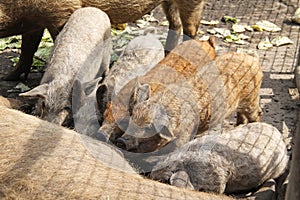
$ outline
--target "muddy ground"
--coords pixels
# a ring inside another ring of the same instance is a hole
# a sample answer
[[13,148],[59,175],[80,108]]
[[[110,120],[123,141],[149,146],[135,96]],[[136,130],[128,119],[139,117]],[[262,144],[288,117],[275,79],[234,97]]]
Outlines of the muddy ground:
[[[282,30],[278,32],[246,32],[245,34],[250,37],[248,45],[239,45],[225,42],[221,39],[217,39],[218,49],[218,53],[229,51],[235,51],[239,48],[254,51],[258,54],[261,63],[263,67],[264,77],[261,92],[261,105],[264,112],[263,121],[271,124],[276,127],[283,133],[289,152],[292,147],[292,137],[296,127],[298,110],[300,105],[298,94],[294,81],[294,75],[293,71],[298,64],[300,37],[300,26],[290,21],[299,1],[291,0],[251,0],[247,1],[235,0],[208,0],[203,15],[203,19],[208,20],[221,20],[224,15],[229,15],[240,19],[240,23],[253,24],[260,20],[267,20],[278,25]],[[267,50],[257,50],[258,43],[266,37],[273,38],[280,35],[289,37],[293,42],[293,44],[277,47],[273,47]],[[18,53],[9,50],[5,50],[0,53],[0,78],[6,75],[12,68],[11,56],[18,56]],[[0,80],[0,95],[11,97],[18,98],[18,92],[7,92],[16,86],[20,82],[8,82]],[[38,85],[43,73],[30,73],[28,79],[21,81],[31,88]],[[167,27],[158,26],[158,22],[153,22],[148,26],[144,26],[138,30],[148,29],[153,26],[156,31],[156,33],[163,41],[166,35]],[[166,20],[160,8],[159,7],[154,12],[154,17],[161,22]],[[234,116],[226,121],[226,126],[233,126],[235,120]],[[202,24],[199,29],[207,35],[206,30],[212,27]],[[215,27],[232,27],[230,23],[222,22]],[[119,52],[121,48],[115,46],[115,50]],[[136,27],[135,22],[128,27]],[[115,36],[116,41],[121,36]],[[135,32],[135,35],[142,32]],[[279,198],[282,199],[282,193]]]

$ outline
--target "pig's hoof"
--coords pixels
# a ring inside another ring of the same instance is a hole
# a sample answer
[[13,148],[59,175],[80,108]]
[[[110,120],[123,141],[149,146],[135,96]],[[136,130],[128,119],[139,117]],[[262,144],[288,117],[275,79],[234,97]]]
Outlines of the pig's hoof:
[[[24,72],[13,71],[11,72],[6,76],[2,78],[4,79],[2,80],[9,81],[16,81],[20,80],[20,77],[23,73]],[[27,79],[28,73],[24,73],[24,76],[25,80]]]
[[13,73],[12,73],[8,74],[8,75],[3,77],[2,79],[6,81],[16,81],[20,80],[20,76]]
[[24,80],[26,80],[30,71],[31,66],[29,66],[29,67],[18,64],[17,64],[16,68],[12,71],[6,76],[3,79],[7,81],[17,81],[21,79],[21,75],[24,75]]
[[116,138],[115,144],[116,146],[122,149],[127,150],[126,140],[123,138],[118,138],[117,140]]

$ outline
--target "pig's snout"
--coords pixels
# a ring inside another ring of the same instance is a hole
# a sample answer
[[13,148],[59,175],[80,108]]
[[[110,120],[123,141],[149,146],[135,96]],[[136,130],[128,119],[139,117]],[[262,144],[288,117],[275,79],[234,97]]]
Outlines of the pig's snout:
[[127,136],[120,137],[116,139],[115,144],[118,147],[127,151],[136,152],[138,147],[138,144],[136,139],[135,138],[131,138]]
[[127,142],[124,138],[120,137],[121,138],[116,139],[115,143],[117,147],[122,148],[120,149],[128,150],[128,147]]

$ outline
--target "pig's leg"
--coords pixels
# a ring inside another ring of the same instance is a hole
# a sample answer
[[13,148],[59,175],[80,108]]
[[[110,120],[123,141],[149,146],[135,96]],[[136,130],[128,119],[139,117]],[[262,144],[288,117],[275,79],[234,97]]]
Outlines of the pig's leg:
[[3,79],[12,81],[17,80],[19,80],[20,76],[24,73],[25,79],[27,79],[28,74],[30,70],[33,60],[34,53],[37,51],[40,42],[43,34],[44,28],[40,28],[33,31],[22,34],[22,43],[21,50],[20,59],[14,70],[7,75],[7,76]]
[[183,1],[176,1],[178,5],[181,20],[183,28],[184,37],[183,38],[184,41],[189,39],[193,39],[196,37],[202,15],[203,8],[205,3],[204,0],[193,1],[189,1],[185,0]]
[[246,103],[244,100],[245,103],[242,102],[237,110],[237,125],[242,124],[250,123],[253,122],[257,122],[261,121],[262,115],[262,110],[259,105],[259,97],[257,94],[257,97],[253,99],[248,99]]
[[180,37],[181,29],[182,27],[178,9],[176,5],[171,1],[164,1],[162,4],[163,9],[166,15],[166,17],[169,22],[169,29],[166,43],[165,48],[165,52],[167,53],[173,49],[178,43],[179,37]]

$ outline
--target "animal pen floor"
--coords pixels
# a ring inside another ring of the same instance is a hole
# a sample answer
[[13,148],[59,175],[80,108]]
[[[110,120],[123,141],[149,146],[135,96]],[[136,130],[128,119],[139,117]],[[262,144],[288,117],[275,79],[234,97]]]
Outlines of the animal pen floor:
[[[218,52],[236,51],[238,49],[252,50],[256,51],[263,67],[264,76],[261,91],[261,105],[263,109],[263,121],[268,123],[276,127],[283,133],[289,152],[289,154],[292,147],[292,137],[295,131],[298,119],[297,115],[300,105],[298,92],[294,80],[294,72],[295,68],[298,64],[300,39],[300,25],[291,22],[291,18],[298,6],[298,0],[250,0],[246,1],[238,0],[207,0],[203,15],[203,19],[208,21],[213,20],[221,20],[223,16],[227,15],[232,16],[240,20],[240,23],[252,25],[261,20],[267,20],[281,27],[281,31],[277,32],[269,32],[265,31],[261,32],[246,32],[245,34],[250,37],[247,44],[241,45],[223,42],[221,38],[216,41],[219,48]],[[286,36],[292,40],[293,44],[275,47],[265,50],[261,50],[257,49],[258,43],[267,37],[271,39],[277,36]],[[4,50],[0,55],[0,77],[5,75],[13,67],[9,57],[17,54],[8,50]],[[12,82],[0,81],[0,95],[12,97],[17,97],[17,93],[7,92],[16,86],[20,82]],[[32,87],[38,84],[41,77],[41,73],[30,73],[29,78],[25,83],[29,86]],[[159,20],[163,20],[163,16],[160,8],[154,11],[154,16]],[[225,28],[230,28],[232,24],[221,22],[214,27]],[[208,35],[205,31],[213,27],[201,24],[200,30]],[[226,121],[229,126],[234,124],[234,117]],[[149,24],[158,29],[162,28],[154,23]],[[148,26],[141,29],[149,28]]]
[[[261,20],[267,20],[281,27],[281,31],[277,32],[250,32],[246,33],[250,38],[248,45],[239,45],[221,42],[219,44],[225,52],[229,50],[235,51],[240,48],[256,51],[258,55],[263,68],[264,77],[261,89],[261,106],[263,109],[263,117],[262,121],[271,124],[276,127],[282,132],[290,154],[293,143],[292,138],[295,133],[298,121],[299,103],[299,97],[298,90],[295,84],[294,77],[294,70],[299,64],[300,26],[292,22],[291,19],[297,7],[299,7],[299,2],[295,0],[265,0],[261,1],[257,0],[244,1],[236,0],[227,0],[225,1],[209,1],[204,10],[203,19],[208,21],[217,19],[221,19],[225,15],[229,15],[240,19],[240,23],[251,25]],[[258,43],[267,37],[271,39],[277,36],[286,36],[291,39],[294,43],[289,45],[275,47],[265,50],[261,50],[257,49]],[[283,191],[278,191],[278,199],[283,199]],[[224,23],[220,23],[218,27],[229,27]],[[202,25],[200,28],[204,31],[209,27]]]
[[[223,48],[221,51],[235,51],[239,48],[250,50],[255,50],[259,56],[260,61],[263,67],[264,77],[261,89],[261,105],[264,112],[263,121],[271,124],[287,135],[285,137],[290,137],[294,130],[297,122],[297,114],[299,103],[297,96],[297,92],[294,80],[294,70],[297,65],[299,53],[300,26],[291,22],[291,18],[297,6],[295,0],[295,3],[274,0],[254,1],[244,1],[233,0],[229,1],[214,1],[208,3],[204,12],[203,19],[210,21],[211,20],[220,19],[225,15],[233,16],[240,19],[240,23],[244,23],[250,25],[262,20],[267,20],[274,23],[283,29],[278,32],[251,32],[245,33],[250,37],[248,45],[239,45],[222,42],[218,44]],[[258,43],[267,37],[271,39],[277,36],[288,36],[295,44],[275,47],[265,50],[257,50]],[[227,24],[221,23],[220,27],[226,27]],[[208,26],[201,26],[201,29],[206,30]]]

